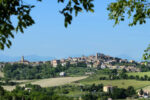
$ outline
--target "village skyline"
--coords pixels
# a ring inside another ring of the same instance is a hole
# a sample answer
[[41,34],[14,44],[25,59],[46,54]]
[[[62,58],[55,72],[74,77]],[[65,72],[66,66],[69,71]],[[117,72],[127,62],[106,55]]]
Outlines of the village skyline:
[[[97,53],[93,54],[95,53],[91,54],[82,54],[70,55],[63,57],[48,56],[44,56],[34,55],[26,55],[14,56],[4,55],[0,55],[0,62],[12,62],[20,60],[21,57],[24,56],[26,60],[27,58],[27,60],[32,62],[37,61],[45,61],[57,59],[67,59],[69,57],[73,57],[74,59],[74,57],[89,56],[95,55]],[[129,56],[124,54],[116,56],[114,55],[105,54],[113,57],[118,57],[118,58],[130,60],[134,60],[139,62],[142,61],[142,57],[141,59],[139,58],[140,59],[133,58]],[[102,54],[104,54],[103,52]]]
[[[17,33],[19,34],[14,33],[16,39],[12,39],[12,44],[11,48],[7,48],[3,51],[0,51],[0,55],[12,56],[13,57],[18,56],[16,57],[24,56],[33,55],[53,57],[57,58],[61,58],[71,56],[78,56],[83,54],[86,55],[94,54],[97,52],[102,52],[102,53],[117,57],[126,56],[133,59],[137,60],[141,60],[143,54],[149,43],[149,39],[150,35],[149,32],[149,28],[150,24],[148,23],[142,25],[138,25],[135,27],[129,27],[128,24],[129,20],[126,20],[122,23],[113,27],[115,21],[108,20],[108,12],[106,8],[111,1],[94,1],[95,7],[95,13],[90,13],[82,12],[78,17],[74,17],[71,25],[66,28],[64,26],[64,18],[59,12],[61,9],[55,1],[48,1],[48,0],[37,4],[38,7],[35,7],[32,12],[32,16],[35,20],[35,24],[29,28],[24,30],[24,34]],[[53,6],[49,6],[50,3]],[[104,4],[100,6],[99,4]]]

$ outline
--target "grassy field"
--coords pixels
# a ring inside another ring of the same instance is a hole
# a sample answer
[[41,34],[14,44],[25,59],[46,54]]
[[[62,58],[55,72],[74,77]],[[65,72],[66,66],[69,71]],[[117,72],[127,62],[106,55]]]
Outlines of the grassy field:
[[[99,72],[87,78],[87,76],[73,77],[69,77],[53,78],[46,79],[34,80],[21,80],[16,82],[21,82],[20,86],[23,86],[28,83],[40,85],[42,87],[50,87],[63,85],[72,83],[74,85],[90,85],[94,83],[97,84],[102,84],[107,85],[118,86],[120,88],[127,88],[128,86],[132,86],[137,90],[142,88],[150,90],[150,81],[145,81],[129,80],[99,80],[99,77],[108,77],[108,75],[104,74],[99,71]],[[137,75],[142,76],[146,75],[150,76],[150,72],[141,72],[137,73],[128,73],[128,75]],[[16,87],[14,86],[4,86],[5,89],[10,91],[14,89]],[[76,95],[81,94],[77,92],[75,93],[70,94],[72,93],[69,94],[69,95],[76,94]]]
[[[137,90],[145,87],[150,86],[150,81],[144,81],[130,80],[99,80],[99,77],[106,76],[104,77],[108,77],[108,75],[104,75],[104,74],[99,73],[94,75],[93,75],[83,80],[79,81],[80,84],[93,84],[93,83],[97,84],[101,84],[108,85],[117,86],[121,88],[127,88],[128,86],[132,86]],[[128,75],[135,75],[144,76],[146,73],[146,75],[150,76],[150,72],[141,72],[139,73],[128,73]]]
[[32,82],[30,83],[32,84],[36,84],[41,86],[42,87],[47,87],[58,86],[66,84],[69,84],[75,81],[81,80],[87,78],[87,76],[81,76],[83,77],[79,76],[81,77],[68,77],[56,78],[44,79]]
[[131,75],[135,76],[138,75],[141,77],[144,77],[142,76],[146,75],[150,77],[150,72],[132,72],[127,74],[130,76]]
[[4,77],[4,73],[0,71],[0,77]]
[[82,84],[94,84],[92,83],[99,84],[110,85],[114,86],[118,86],[120,88],[127,88],[129,86],[133,86],[136,90],[150,85],[150,81],[143,81],[129,80],[102,80],[88,81],[86,80],[85,82],[84,80],[79,82]]
[[[150,86],[149,86],[142,88],[144,91],[146,91],[150,92]],[[140,90],[140,89],[139,88],[139,90]]]
[[[25,84],[26,83],[28,83],[40,85],[42,87],[47,87],[58,86],[72,83],[73,82],[81,80],[87,78],[87,76],[82,76],[78,77],[68,77],[54,78],[44,79],[36,80],[32,81],[34,80],[30,81],[32,80],[26,81],[28,80],[21,80],[22,83],[24,81],[25,83],[21,84],[19,85],[21,86],[25,86]],[[11,90],[15,89],[15,86],[3,86],[4,88],[5,89],[9,91],[13,91]]]

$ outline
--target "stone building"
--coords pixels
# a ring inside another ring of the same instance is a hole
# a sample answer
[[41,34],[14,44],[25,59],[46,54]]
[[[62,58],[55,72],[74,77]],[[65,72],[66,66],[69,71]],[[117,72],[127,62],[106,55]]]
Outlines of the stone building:
[[25,64],[29,64],[30,62],[24,59],[24,56],[22,56],[20,62],[18,63]]
[[103,91],[108,93],[109,92],[113,92],[113,88],[115,87],[108,85],[110,86],[105,86],[103,87]]
[[51,63],[53,67],[57,67],[60,63],[60,60],[52,60]]
[[62,77],[66,76],[66,73],[65,72],[61,72],[58,74]]

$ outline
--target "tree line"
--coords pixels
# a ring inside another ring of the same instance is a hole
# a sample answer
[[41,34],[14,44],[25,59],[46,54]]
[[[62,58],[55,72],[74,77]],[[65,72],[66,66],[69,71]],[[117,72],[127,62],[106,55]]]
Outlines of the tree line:
[[[43,88],[38,85],[36,85],[26,84],[25,87],[16,86],[16,87],[17,88],[10,92],[3,89],[4,88],[0,86],[0,100],[80,100],[80,98],[81,96],[82,100],[107,100],[108,98],[119,99],[125,99],[127,97],[131,97],[135,95],[136,95],[135,89],[131,86],[130,85],[127,89],[115,87],[113,88],[112,92],[103,92],[103,84],[94,85],[96,84],[81,86],[62,86],[57,87]],[[80,96],[76,97],[69,97],[65,95],[70,93],[74,88],[84,92],[87,94],[83,94]],[[69,88],[69,89],[66,88],[70,87]]]
[[85,73],[85,72],[93,70],[92,68],[87,68],[86,64],[82,63],[74,64],[64,65],[66,66],[58,65],[57,67],[53,67],[52,65],[48,63],[49,64],[43,64],[35,66],[22,64],[16,64],[10,65],[12,64],[6,64],[2,70],[4,73],[4,77],[8,79],[14,79],[18,80],[27,79],[40,79],[49,78],[58,77],[60,72],[65,72],[69,74],[67,75],[84,75]]

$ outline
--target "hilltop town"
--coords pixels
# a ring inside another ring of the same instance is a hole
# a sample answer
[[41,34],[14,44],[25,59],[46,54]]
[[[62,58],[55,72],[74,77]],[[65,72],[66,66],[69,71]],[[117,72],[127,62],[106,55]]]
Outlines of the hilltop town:
[[[14,62],[12,62],[0,63],[0,70],[3,75],[0,76],[1,81],[0,82],[1,86],[5,89],[11,91],[19,88],[14,87],[19,84],[20,88],[23,86],[25,86],[23,91],[28,91],[30,94],[30,91],[34,90],[31,86],[36,87],[43,88],[47,88],[52,87],[58,93],[67,97],[71,97],[69,93],[73,93],[73,97],[75,97],[79,98],[85,94],[88,93],[93,93],[97,94],[92,96],[98,97],[97,93],[102,95],[100,96],[108,99],[101,99],[104,100],[110,100],[118,98],[124,98],[124,99],[129,97],[132,98],[149,98],[150,92],[143,87],[148,87],[150,83],[150,67],[148,66],[143,65],[143,62],[139,63],[133,60],[128,61],[128,60],[110,56],[101,53],[97,53],[94,55],[89,56],[73,57],[69,57],[65,59],[56,59],[48,61],[43,61],[31,62],[27,60],[22,56],[20,61]],[[31,84],[26,84],[26,83],[30,83]],[[77,93],[81,93],[80,95]]]
[[[87,56],[77,57],[69,57],[66,59],[60,59],[48,61],[43,61],[31,62],[27,60],[24,59],[24,56],[22,56],[21,60],[17,62],[6,62],[12,65],[16,63],[24,64],[33,66],[37,66],[39,65],[48,63],[52,65],[50,66],[57,67],[59,65],[63,66],[67,66],[71,65],[69,64],[76,65],[79,63],[85,64],[87,67],[92,68],[99,68],[103,69],[107,68],[112,69],[126,69],[128,71],[136,72],[140,72],[140,69],[135,66],[138,64],[143,64],[141,63],[136,62],[133,60],[128,61],[127,59],[122,59],[117,57],[113,57],[100,53],[96,53],[96,55]],[[5,63],[1,64],[0,63],[0,67],[4,67]],[[125,63],[129,65],[127,65],[123,64]]]

